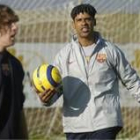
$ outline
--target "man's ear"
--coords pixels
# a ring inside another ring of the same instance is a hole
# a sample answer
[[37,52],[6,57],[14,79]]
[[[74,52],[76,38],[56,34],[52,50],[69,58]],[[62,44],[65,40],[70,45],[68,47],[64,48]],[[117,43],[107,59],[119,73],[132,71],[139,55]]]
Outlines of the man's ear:
[[72,32],[75,34],[76,34],[75,25],[73,20],[71,23],[72,28]]
[[75,30],[75,25],[73,20],[71,24],[73,29]]

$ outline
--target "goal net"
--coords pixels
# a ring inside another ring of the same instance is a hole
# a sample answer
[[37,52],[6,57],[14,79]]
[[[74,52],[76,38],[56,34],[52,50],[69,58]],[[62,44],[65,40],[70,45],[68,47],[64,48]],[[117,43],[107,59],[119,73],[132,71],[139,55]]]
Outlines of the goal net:
[[[19,30],[17,38],[17,42],[9,51],[13,54],[20,60],[23,65],[25,72],[24,87],[24,91],[26,98],[24,108],[26,116],[28,128],[29,135],[30,139],[38,139],[57,140],[66,139],[63,133],[62,122],[62,98],[54,105],[50,107],[43,107],[37,97],[32,88],[31,81],[32,73],[34,69],[38,66],[43,63],[52,63],[53,59],[56,54],[66,43],[70,41],[73,31],[71,27],[71,23],[70,12],[73,7],[80,2],[93,4],[97,10],[98,13],[96,17],[97,21],[97,25],[95,29],[100,32],[101,32],[102,36],[118,45],[121,48],[132,65],[137,71],[140,75],[140,7],[140,0],[78,0],[37,0],[11,0],[1,0],[0,2],[8,5],[15,9],[20,18],[19,26]],[[124,123],[124,129],[118,134],[118,139],[140,139],[140,132],[139,134],[140,126],[140,106],[127,91],[121,86],[120,90],[121,96],[122,112]]]

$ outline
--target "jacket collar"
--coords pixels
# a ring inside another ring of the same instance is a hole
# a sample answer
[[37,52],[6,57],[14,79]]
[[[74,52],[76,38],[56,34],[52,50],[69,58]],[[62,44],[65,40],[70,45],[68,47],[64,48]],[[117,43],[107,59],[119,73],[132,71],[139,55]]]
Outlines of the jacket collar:
[[[87,63],[83,56],[84,56],[81,45],[80,44],[78,41],[77,37],[75,34],[72,39],[72,43],[71,47],[76,51],[74,51],[75,53],[75,57],[80,68],[84,76],[85,75],[87,78],[88,76]],[[101,46],[99,44],[101,43],[103,39],[102,38],[98,32],[95,32],[96,38],[95,37],[96,43],[96,48],[95,50],[98,50],[100,48],[98,47],[97,46]]]

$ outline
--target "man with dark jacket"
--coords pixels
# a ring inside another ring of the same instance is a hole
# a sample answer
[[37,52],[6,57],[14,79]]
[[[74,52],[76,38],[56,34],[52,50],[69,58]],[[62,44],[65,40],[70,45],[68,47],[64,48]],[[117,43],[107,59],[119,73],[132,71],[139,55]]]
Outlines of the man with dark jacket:
[[24,72],[21,63],[13,56],[7,51],[7,48],[15,43],[15,37],[17,33],[18,27],[17,25],[18,17],[11,8],[5,5],[0,5],[0,139],[27,139],[27,131],[26,126],[23,109],[23,104],[25,99],[24,97],[23,90],[23,86],[22,84],[24,76]]

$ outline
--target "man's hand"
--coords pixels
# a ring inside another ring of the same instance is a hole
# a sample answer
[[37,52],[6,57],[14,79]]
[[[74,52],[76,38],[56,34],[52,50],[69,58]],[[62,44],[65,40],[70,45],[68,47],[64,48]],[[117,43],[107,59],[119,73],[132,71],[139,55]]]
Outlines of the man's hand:
[[34,91],[36,92],[40,99],[42,103],[48,103],[53,95],[57,92],[55,89],[50,89],[46,90],[42,93],[39,92],[33,84]]
[[40,99],[43,103],[46,103],[50,101],[51,97],[53,97],[54,94],[56,94],[56,90],[54,89],[49,89],[45,91],[43,92],[45,93],[40,93],[38,94]]

